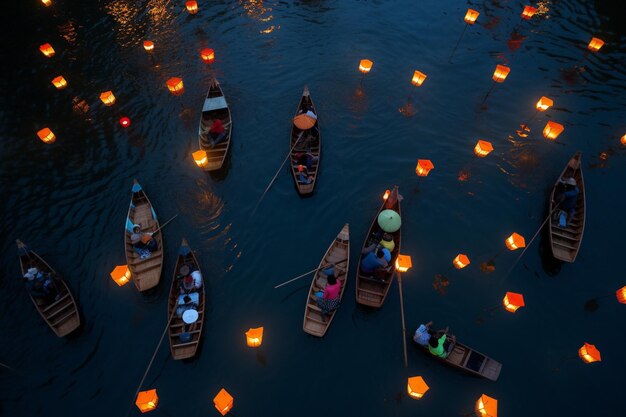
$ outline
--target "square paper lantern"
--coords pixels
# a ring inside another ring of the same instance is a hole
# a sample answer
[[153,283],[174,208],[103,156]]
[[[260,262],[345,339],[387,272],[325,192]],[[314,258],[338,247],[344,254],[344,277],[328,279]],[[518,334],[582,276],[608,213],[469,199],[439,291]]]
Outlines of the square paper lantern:
[[497,400],[484,394],[476,401],[475,411],[478,417],[497,417]]
[[597,52],[604,44],[604,41],[598,38],[593,37],[588,45],[588,49],[593,52]]
[[459,254],[453,259],[453,264],[456,269],[462,269],[469,265],[470,261],[466,254]]
[[118,286],[122,286],[129,282],[131,277],[131,273],[127,265],[120,265],[115,267],[113,271],[110,274],[111,277]]
[[359,67],[359,71],[363,73],[364,74],[369,73],[373,65],[373,63],[372,61],[367,59],[364,59],[360,61]]
[[412,266],[411,256],[398,254],[395,264],[396,269],[400,272],[407,272]]
[[222,415],[226,415],[233,407],[234,399],[223,387],[214,399],[214,404],[216,408]]
[[586,363],[590,363],[597,362],[601,361],[601,356],[599,351],[593,344],[584,343],[584,345],[580,348],[578,353],[580,358]]
[[157,407],[158,403],[158,399],[159,399],[157,394],[156,389],[150,389],[152,390],[142,391],[138,393],[136,401],[136,405],[143,414],[147,412],[152,411]]
[[553,106],[553,100],[547,97],[543,96],[542,96],[536,105],[537,110],[541,111],[542,112]]
[[555,140],[564,130],[564,126],[561,124],[552,121],[548,121],[543,131],[543,136],[547,139],[551,140]]
[[513,313],[519,308],[525,306],[523,295],[521,294],[511,292],[507,292],[503,300],[503,304],[506,310]]
[[205,62],[210,64],[214,62],[215,58],[215,53],[213,49],[209,48],[205,48],[201,50],[201,59]]
[[415,86],[421,86],[424,81],[427,77],[427,75],[421,72],[416,70],[412,78],[411,83]]
[[528,20],[535,14],[537,10],[535,7],[529,6],[525,6],[521,15],[522,19]]
[[525,241],[524,237],[516,233],[512,233],[505,241],[506,246],[512,251],[521,248],[525,247]]
[[259,347],[262,343],[264,327],[260,327],[258,328],[251,328],[245,333],[246,337],[247,345],[250,347]]
[[506,66],[502,65],[497,65],[492,77],[493,81],[499,83],[500,83],[504,82],[508,75],[510,71],[510,68]]
[[53,143],[56,139],[56,137],[54,133],[48,128],[43,128],[37,132],[38,137],[45,143]]
[[166,85],[171,93],[171,94],[176,95],[182,95],[184,92],[184,86],[182,78],[174,77],[171,78],[166,81]]
[[412,377],[408,378],[407,391],[410,396],[415,399],[421,399],[425,393],[429,390],[429,387],[421,376]]
[[197,1],[193,0],[189,1],[188,0],[185,4],[187,11],[191,14],[196,14],[198,11],[198,6]]
[[152,52],[154,49],[154,44],[152,41],[146,40],[143,43],[143,45],[144,49],[148,52]]
[[428,175],[430,171],[434,168],[434,164],[429,160],[423,160],[419,159],[417,163],[416,168],[416,174],[421,177],[424,177]]
[[48,43],[44,43],[46,44],[42,44],[39,49],[46,57],[50,58],[54,56],[55,55],[55,51],[52,46]]
[[491,143],[487,141],[482,140],[478,140],[478,141],[474,149],[474,151],[475,155],[482,158],[482,157],[486,157],[487,155],[493,151],[493,147]]
[[473,25],[475,22],[480,13],[475,10],[471,9],[468,9],[466,14],[464,18],[464,21],[468,24]]
[[100,94],[100,99],[106,106],[110,106],[114,104],[116,100],[116,98],[112,92],[113,91],[106,91]]

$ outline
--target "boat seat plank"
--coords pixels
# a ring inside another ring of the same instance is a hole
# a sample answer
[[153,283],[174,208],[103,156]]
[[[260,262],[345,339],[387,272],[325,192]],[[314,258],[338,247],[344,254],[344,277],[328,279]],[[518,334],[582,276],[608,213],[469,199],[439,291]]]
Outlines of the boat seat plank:
[[48,306],[44,309],[42,309],[42,312],[46,313],[47,312],[53,308],[60,305],[65,299],[69,297],[69,293],[65,293],[63,296],[50,305]]

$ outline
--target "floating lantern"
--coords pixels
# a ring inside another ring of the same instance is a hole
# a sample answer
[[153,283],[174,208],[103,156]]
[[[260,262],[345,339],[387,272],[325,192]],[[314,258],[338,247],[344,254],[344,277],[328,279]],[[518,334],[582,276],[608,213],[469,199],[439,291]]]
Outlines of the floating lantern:
[[386,201],[390,195],[390,190],[387,189],[383,195],[383,200],[385,200]]
[[48,128],[43,128],[37,132],[38,137],[45,143],[53,143],[56,139],[56,137],[52,131]]
[[173,77],[168,80],[167,80],[166,84],[170,92],[174,95],[182,95],[184,92],[184,87],[183,80],[177,77]]
[[416,70],[413,75],[411,82],[413,85],[418,87],[421,86],[424,81],[427,77],[427,75],[421,72]]
[[197,1],[193,0],[189,1],[188,0],[185,4],[187,11],[191,14],[196,14],[198,11],[198,6]]
[[408,378],[407,391],[410,396],[415,399],[419,399],[423,397],[423,396],[429,389],[429,387],[421,376],[417,376]]
[[407,255],[403,255],[399,254],[396,259],[395,265],[396,269],[400,272],[407,272],[412,266],[412,264],[411,257]]
[[510,71],[510,68],[506,66],[502,65],[497,65],[492,77],[492,78],[495,82],[500,83],[504,82],[508,75]]
[[143,40],[143,45],[144,49],[148,52],[152,52],[154,49],[154,44],[152,41],[146,40],[144,42]]
[[592,37],[592,38],[588,45],[588,49],[593,52],[597,52],[604,44],[604,41],[598,38]]
[[215,58],[215,53],[213,49],[209,48],[205,48],[201,50],[201,59],[205,62],[210,64],[214,62]]
[[626,134],[622,136],[620,140],[621,144],[626,146]]
[[428,175],[430,171],[434,168],[434,164],[429,160],[423,160],[419,159],[417,163],[416,168],[416,174],[421,177],[424,177]]
[[553,106],[553,100],[547,97],[543,96],[542,96],[536,105],[536,109],[542,112]]
[[521,294],[511,292],[507,292],[503,300],[503,304],[506,310],[513,313],[519,308],[525,306],[523,295]]
[[51,5],[52,4],[51,0],[41,0],[42,3],[47,7]]
[[616,291],[616,297],[619,303],[626,304],[626,286],[624,286]]
[[122,286],[129,282],[131,277],[131,273],[127,265],[119,265],[114,268],[110,275],[113,280],[118,286]]
[[122,127],[125,128],[129,127],[131,123],[131,120],[127,117],[125,116],[120,118],[119,122]]
[[459,254],[453,259],[453,264],[456,269],[462,269],[469,265],[470,261],[466,254]]
[[512,251],[521,248],[525,247],[525,241],[524,237],[516,233],[512,233],[505,241],[506,246]]
[[258,327],[260,328],[251,328],[245,333],[246,337],[247,345],[250,347],[258,347],[262,344],[263,332],[264,328],[262,327]]
[[537,9],[537,8],[530,6],[525,6],[521,15],[522,19],[528,20],[536,13]]
[[493,151],[493,147],[491,143],[487,141],[482,140],[478,140],[478,141],[474,149],[474,152],[476,156],[481,157],[485,157],[490,153]]
[[217,410],[224,416],[233,406],[234,399],[223,387],[214,399],[214,404]]
[[363,73],[364,74],[369,73],[373,65],[373,63],[372,61],[367,59],[364,59],[360,61],[359,67],[359,71]]
[[54,86],[58,89],[64,89],[66,86],[67,88],[67,82],[64,78],[63,76],[57,76],[51,81]]
[[482,394],[480,398],[477,400],[475,410],[477,416],[482,417],[497,417],[497,400],[484,394]]
[[472,9],[468,9],[466,14],[464,18],[464,21],[468,24],[473,25],[475,22],[480,13],[477,11]]
[[564,126],[558,123],[550,121],[548,121],[543,131],[543,135],[546,139],[555,140],[564,130]]
[[590,363],[594,362],[601,361],[601,356],[599,350],[593,345],[587,343],[583,343],[585,344],[579,349],[578,353],[580,358],[586,363]]
[[199,150],[192,153],[192,156],[196,164],[200,167],[204,167],[208,161],[208,156],[206,151],[202,150]]
[[107,91],[100,94],[100,99],[106,106],[110,106],[114,104],[116,100],[116,98],[112,92],[113,91]]
[[47,43],[40,45],[39,49],[46,57],[50,58],[54,56],[55,55],[55,51],[52,46],[48,43]]
[[136,405],[142,413],[145,413],[153,410],[157,408],[158,402],[158,396],[155,388],[150,390],[139,392],[135,403]]

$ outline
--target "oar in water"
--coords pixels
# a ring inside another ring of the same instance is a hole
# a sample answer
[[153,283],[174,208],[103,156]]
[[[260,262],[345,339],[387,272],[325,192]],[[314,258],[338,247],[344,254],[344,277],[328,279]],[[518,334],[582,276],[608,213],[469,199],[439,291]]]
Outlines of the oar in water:
[[[333,264],[330,264],[325,267],[319,267],[309,271],[289,280],[275,286],[274,289],[278,288],[294,281],[311,274],[317,271],[328,267]],[[342,260],[335,263],[334,262],[334,266],[336,266],[348,260],[348,258]]]

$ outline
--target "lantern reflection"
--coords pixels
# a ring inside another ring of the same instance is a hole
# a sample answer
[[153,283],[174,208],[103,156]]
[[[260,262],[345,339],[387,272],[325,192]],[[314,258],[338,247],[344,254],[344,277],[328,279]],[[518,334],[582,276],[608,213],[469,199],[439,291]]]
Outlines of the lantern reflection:
[[478,141],[474,149],[474,151],[475,155],[482,158],[482,157],[486,157],[487,155],[493,151],[493,147],[491,143],[487,141],[482,140],[478,140]]
[[430,171],[434,168],[434,164],[429,160],[423,160],[419,159],[417,163],[416,168],[416,174],[421,177],[424,177],[428,175]]
[[578,353],[580,358],[586,363],[591,363],[601,361],[601,356],[599,351],[593,344],[584,343],[584,345],[579,349]]
[[497,65],[492,77],[492,78],[495,82],[500,83],[504,82],[508,75],[510,71],[510,68],[506,66],[502,65]]
[[564,130],[564,126],[558,123],[550,121],[548,121],[543,131],[543,136],[547,139],[551,140],[555,140]]
[[524,237],[516,233],[512,233],[505,241],[506,247],[512,251],[521,248],[525,247],[525,241]]
[[364,74],[365,74],[369,73],[373,65],[373,63],[372,61],[367,59],[364,59],[360,61],[359,67],[359,71]]
[[216,409],[223,415],[226,415],[231,408],[233,407],[234,399],[223,387],[213,400]]
[[476,21],[476,20],[480,13],[475,10],[471,9],[468,9],[466,14],[464,18],[464,21],[468,24],[473,25]]
[[144,413],[155,410],[158,404],[158,399],[159,399],[157,394],[156,389],[150,389],[152,390],[142,391],[138,393],[135,404],[143,414]]
[[523,295],[521,294],[511,292],[507,292],[503,300],[503,304],[506,310],[513,313],[521,307],[525,306]]
[[596,52],[604,45],[604,41],[598,38],[592,37],[592,38],[588,45],[588,49],[592,52]]
[[56,140],[56,136],[54,134],[50,129],[46,127],[38,131],[37,134],[40,140],[41,140],[45,143],[49,143],[48,144],[52,143]]
[[456,269],[462,269],[469,265],[470,261],[466,254],[459,254],[453,259],[453,264]]
[[54,56],[55,55],[55,51],[52,46],[48,43],[47,43],[40,45],[39,49],[46,57],[50,58]]
[[56,77],[51,81],[54,86],[58,89],[65,89],[63,88],[67,87],[67,82],[63,76],[60,76]]
[[418,399],[422,398],[425,393],[429,390],[429,387],[421,376],[417,376],[408,378],[407,389],[408,394],[414,399]]

